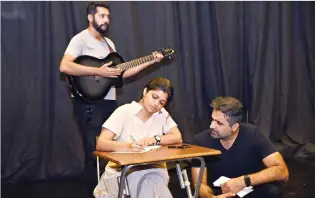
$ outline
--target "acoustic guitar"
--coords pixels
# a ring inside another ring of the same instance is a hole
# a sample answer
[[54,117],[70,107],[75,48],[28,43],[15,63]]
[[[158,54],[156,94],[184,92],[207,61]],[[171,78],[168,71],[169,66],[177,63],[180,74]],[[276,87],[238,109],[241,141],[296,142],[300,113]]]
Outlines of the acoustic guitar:
[[[117,78],[112,78],[92,75],[88,76],[80,76],[66,75],[67,81],[70,88],[73,94],[77,97],[79,97],[88,102],[98,102],[102,100],[107,94],[110,88],[116,84],[121,79],[121,75]],[[131,61],[125,62],[119,54],[115,52],[111,52],[108,56],[103,59],[100,59],[86,55],[77,57],[74,62],[83,65],[94,67],[100,67],[106,63],[112,61],[112,65],[109,67],[120,68],[124,71],[130,68],[138,66],[138,65],[152,61],[154,59],[153,55],[145,56]],[[162,59],[172,59],[175,53],[173,49],[169,48],[165,48],[160,51],[164,57]]]

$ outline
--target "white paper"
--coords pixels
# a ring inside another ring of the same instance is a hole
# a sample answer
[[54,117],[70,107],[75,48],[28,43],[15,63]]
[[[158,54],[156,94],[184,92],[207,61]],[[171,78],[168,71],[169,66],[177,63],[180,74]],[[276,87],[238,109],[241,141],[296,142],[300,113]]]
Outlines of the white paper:
[[214,182],[213,183],[214,186],[217,187],[221,187],[221,183],[222,184],[229,180],[231,178],[224,177],[226,176],[222,176]]
[[254,191],[252,186],[248,186],[250,187],[245,187],[244,189],[237,193],[237,194],[239,197],[243,197],[249,193],[253,191]]
[[153,150],[160,148],[160,145],[157,145],[153,146],[148,146],[143,148],[145,149],[139,152],[133,151],[123,151],[111,152],[114,153],[143,153]]
[[[228,181],[230,178],[223,176],[222,176],[219,178],[214,182],[213,183],[214,186],[217,187],[221,187],[221,183],[222,184]],[[254,191],[252,186],[248,186],[250,187],[245,187],[244,189],[237,193],[238,196],[242,198],[243,197],[249,193],[253,191]]]

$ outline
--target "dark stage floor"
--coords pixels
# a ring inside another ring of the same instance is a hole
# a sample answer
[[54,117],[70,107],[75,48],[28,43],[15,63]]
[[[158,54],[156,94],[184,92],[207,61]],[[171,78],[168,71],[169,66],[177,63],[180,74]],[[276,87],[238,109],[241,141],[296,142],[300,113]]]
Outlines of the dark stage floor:
[[[23,197],[40,198],[86,198],[90,197],[86,193],[83,182],[79,179],[72,179],[70,180],[63,180],[48,182],[31,183],[23,184],[10,184],[2,185],[1,194],[1,198],[19,198]],[[292,159],[286,159],[289,167],[290,173],[290,178],[288,182],[284,185],[284,198],[315,198],[315,173],[314,169],[315,165],[315,158],[308,158],[310,159],[302,158],[294,158]],[[175,169],[171,169],[170,172],[171,181],[169,186],[174,197],[174,198],[178,198],[187,197],[185,190],[180,189],[179,184],[177,180],[177,175]]]

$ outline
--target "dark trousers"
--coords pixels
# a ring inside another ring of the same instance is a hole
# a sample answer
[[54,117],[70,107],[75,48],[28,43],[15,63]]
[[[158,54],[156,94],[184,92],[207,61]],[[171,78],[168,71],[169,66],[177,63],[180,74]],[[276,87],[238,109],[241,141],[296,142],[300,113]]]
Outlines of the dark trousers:
[[[117,107],[116,100],[103,100],[97,103],[88,103],[77,98],[73,98],[73,108],[76,119],[79,126],[80,130],[82,136],[85,155],[84,171],[83,178],[88,186],[88,194],[92,193],[97,183],[96,157],[92,154],[96,149],[96,137],[100,135],[103,123],[105,122]],[[103,169],[106,162],[103,159],[101,169]]]

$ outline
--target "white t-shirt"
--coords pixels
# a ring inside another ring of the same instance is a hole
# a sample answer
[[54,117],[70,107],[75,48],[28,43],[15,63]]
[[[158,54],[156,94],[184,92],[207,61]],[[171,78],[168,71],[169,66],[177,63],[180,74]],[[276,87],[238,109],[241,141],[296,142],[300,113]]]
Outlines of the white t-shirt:
[[[136,116],[139,111],[143,108],[139,103],[133,101],[132,103],[126,104],[121,106],[117,108],[105,122],[101,127],[106,128],[116,134],[115,135],[114,140],[124,142],[132,142],[131,136],[137,140],[147,137],[152,137],[155,135],[160,135],[167,134],[172,128],[177,126],[177,125],[166,110],[163,108],[158,112],[154,113],[145,123]],[[109,162],[106,168],[107,171],[109,167],[116,167],[116,164]],[[117,171],[111,170],[113,172]]]
[[[73,37],[70,42],[64,54],[68,54],[73,56],[76,58],[79,56],[86,55],[101,59],[105,58],[110,52],[110,51],[106,43],[95,38],[89,33],[88,29],[85,29]],[[105,97],[106,100],[116,100],[116,90],[114,86],[113,85]],[[108,38],[104,37],[105,38],[107,42],[114,51],[116,51],[114,43]]]
[[131,136],[137,140],[147,137],[152,137],[155,135],[160,135],[167,134],[169,130],[177,125],[166,110],[163,108],[158,112],[154,113],[145,123],[135,115],[143,108],[138,102],[133,101],[132,103],[126,104],[119,107],[115,110],[112,114],[105,122],[102,127],[106,128],[115,133],[115,140],[118,141],[128,142],[133,140],[129,137]]

